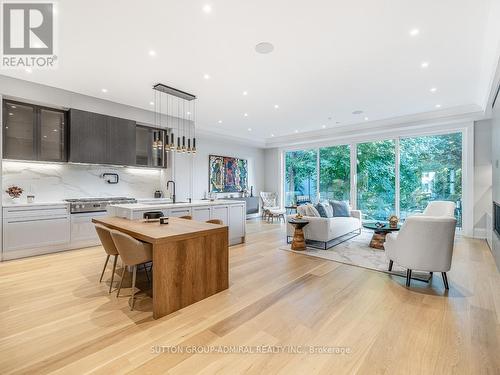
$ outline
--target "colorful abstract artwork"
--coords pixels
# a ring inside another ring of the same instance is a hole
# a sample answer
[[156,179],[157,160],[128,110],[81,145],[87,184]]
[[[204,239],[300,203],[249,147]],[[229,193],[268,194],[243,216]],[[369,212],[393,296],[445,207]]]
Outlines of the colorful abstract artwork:
[[230,157],[211,155],[209,157],[209,191],[215,193],[240,192],[247,189],[248,183],[248,169],[247,160]]

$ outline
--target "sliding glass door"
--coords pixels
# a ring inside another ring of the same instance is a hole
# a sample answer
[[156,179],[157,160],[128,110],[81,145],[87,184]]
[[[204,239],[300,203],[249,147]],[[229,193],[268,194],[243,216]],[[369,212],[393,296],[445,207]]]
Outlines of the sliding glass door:
[[285,206],[287,206],[299,203],[313,202],[316,198],[317,180],[317,150],[300,150],[296,151],[290,151],[285,153],[285,165],[284,190]]
[[350,145],[341,145],[339,146],[333,146],[319,149],[319,160],[320,170],[319,174],[320,178],[320,200],[335,200],[350,201]]
[[462,133],[457,133],[441,135],[404,138],[400,140],[400,215],[402,219],[412,214],[422,212],[430,201],[437,200],[446,200],[455,202],[457,206],[457,225],[461,227],[462,187]]
[[391,215],[396,213],[395,204],[395,188],[396,152],[394,140],[385,140],[383,141],[363,143],[357,145],[357,208],[361,210],[366,220],[387,220]]

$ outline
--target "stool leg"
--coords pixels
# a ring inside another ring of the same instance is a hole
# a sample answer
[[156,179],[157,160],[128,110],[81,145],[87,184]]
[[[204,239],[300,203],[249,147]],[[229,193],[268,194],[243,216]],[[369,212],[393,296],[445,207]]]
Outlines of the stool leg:
[[111,279],[109,291],[109,295],[111,293],[114,279],[115,272],[117,261],[117,259],[118,255],[115,255],[114,258],[112,274]]
[[132,283],[132,302],[130,310],[132,311],[134,307],[135,301],[135,290],[136,276],[137,266],[136,264],[133,268]]
[[110,255],[108,254],[106,258],[106,260],[101,274],[99,282],[102,282],[102,279],[107,266],[108,260],[109,262]]

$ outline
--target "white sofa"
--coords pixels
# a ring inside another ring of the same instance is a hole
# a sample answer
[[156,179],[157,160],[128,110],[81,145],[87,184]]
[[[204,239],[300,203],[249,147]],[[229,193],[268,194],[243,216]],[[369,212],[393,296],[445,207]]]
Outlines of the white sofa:
[[389,260],[389,271],[391,271],[394,262],[407,269],[407,276],[406,285],[410,286],[412,270],[431,272],[441,272],[445,288],[449,289],[446,272],[450,270],[453,250],[456,222],[454,215],[455,206],[453,202],[438,201],[430,203],[424,212],[407,218],[398,233],[392,233],[388,234],[384,245],[387,259]]
[[[361,232],[362,225],[361,218],[361,211],[357,210],[350,210],[350,217],[335,217],[329,218],[309,216],[306,215],[305,206],[297,206],[297,213],[303,214],[303,219],[310,221],[303,229],[304,231],[304,236],[306,240],[319,242],[323,243],[323,248],[326,249],[333,246],[329,246],[329,243],[334,240],[351,233],[358,236]],[[293,237],[294,231],[294,227],[287,222],[287,238]]]

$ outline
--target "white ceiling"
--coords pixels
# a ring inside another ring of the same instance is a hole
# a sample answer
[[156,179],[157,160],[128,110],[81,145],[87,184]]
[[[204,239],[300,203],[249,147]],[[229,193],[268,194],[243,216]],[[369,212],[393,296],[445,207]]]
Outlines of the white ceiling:
[[[147,109],[154,98],[152,84],[159,82],[196,94],[199,98],[197,106],[197,124],[201,129],[257,140],[310,131],[318,131],[324,125],[330,128],[424,113],[476,105],[483,108],[495,63],[500,37],[492,6],[497,0],[325,0],[309,1],[287,0],[213,0],[201,1],[74,0],[58,2],[58,22],[59,66],[53,71],[7,71],[3,74]],[[274,43],[274,53],[266,55],[257,54],[253,47],[262,40]],[[202,11],[205,4],[212,5],[212,13]],[[409,34],[414,27],[421,31],[416,37]],[[364,110],[363,115],[352,115],[353,110]],[[420,68],[423,61],[430,63],[427,69]],[[149,55],[150,50],[157,52],[155,57]],[[432,87],[438,88],[434,94],[429,91]]]

